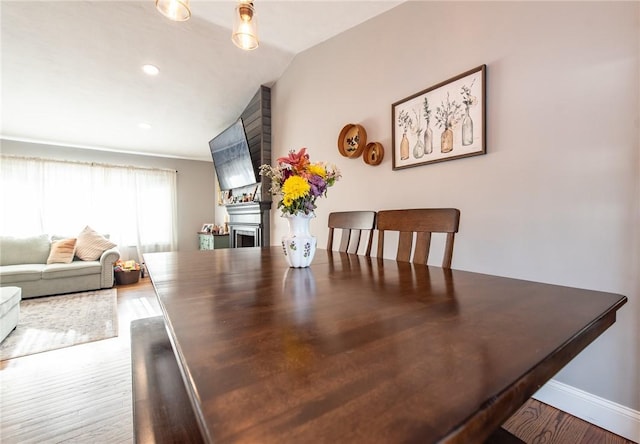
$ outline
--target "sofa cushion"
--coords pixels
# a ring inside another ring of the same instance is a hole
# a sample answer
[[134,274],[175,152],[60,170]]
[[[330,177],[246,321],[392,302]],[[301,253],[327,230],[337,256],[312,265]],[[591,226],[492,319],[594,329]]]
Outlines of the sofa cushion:
[[76,256],[82,260],[87,261],[94,261],[100,258],[103,252],[108,249],[116,247],[116,245],[88,226],[77,236],[76,249]]
[[42,279],[52,279],[72,277],[96,274],[100,274],[102,270],[101,265],[99,261],[74,261],[69,264],[52,264],[44,266],[42,273]]
[[49,256],[47,260],[47,264],[60,263],[67,264],[72,262],[74,258],[76,247],[76,238],[70,238],[68,239],[53,241],[51,244],[51,248]]
[[45,264],[28,264],[10,265],[2,266],[0,269],[0,281],[3,285],[27,281],[36,281],[41,279]]
[[4,236],[0,236],[0,266],[4,266],[22,264],[45,264],[49,255],[50,249],[50,244],[48,235],[44,234],[42,235],[23,238]]

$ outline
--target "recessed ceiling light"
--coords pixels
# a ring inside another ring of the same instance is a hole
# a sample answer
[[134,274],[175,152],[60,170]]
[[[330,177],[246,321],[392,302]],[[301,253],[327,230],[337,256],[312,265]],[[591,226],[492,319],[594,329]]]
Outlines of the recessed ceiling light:
[[142,66],[142,70],[147,74],[151,76],[154,76],[159,74],[159,70],[156,66],[148,64]]
[[147,123],[140,123],[139,122],[138,127],[142,129],[147,130],[151,129],[151,125]]

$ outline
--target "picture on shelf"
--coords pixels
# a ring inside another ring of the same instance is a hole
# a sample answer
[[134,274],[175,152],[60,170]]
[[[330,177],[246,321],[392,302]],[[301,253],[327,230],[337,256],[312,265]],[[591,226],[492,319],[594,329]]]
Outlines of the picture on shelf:
[[233,194],[231,190],[227,190],[229,191],[222,191],[222,204],[226,205],[227,204],[233,203]]
[[202,233],[212,233],[213,223],[208,223],[210,224],[203,224],[203,225],[200,231]]

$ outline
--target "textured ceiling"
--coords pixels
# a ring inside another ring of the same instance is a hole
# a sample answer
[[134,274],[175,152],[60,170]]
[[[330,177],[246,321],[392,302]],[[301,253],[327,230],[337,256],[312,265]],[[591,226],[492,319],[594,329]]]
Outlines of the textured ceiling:
[[[211,160],[207,142],[236,119],[261,85],[271,86],[281,76],[296,54],[397,5],[401,1],[255,1],[261,45],[256,51],[245,52],[235,47],[229,39],[235,1],[191,1],[192,16],[189,21],[178,23],[168,20],[156,11],[153,0],[141,2],[101,1],[1,1],[2,85],[2,138],[203,160]],[[158,76],[148,77],[140,67],[148,62],[161,68]],[[140,129],[139,123],[149,123],[151,129]]]

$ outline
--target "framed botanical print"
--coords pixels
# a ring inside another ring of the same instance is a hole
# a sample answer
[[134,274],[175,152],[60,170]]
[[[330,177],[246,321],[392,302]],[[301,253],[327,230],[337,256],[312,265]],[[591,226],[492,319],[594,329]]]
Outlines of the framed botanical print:
[[428,88],[392,104],[392,145],[393,169],[395,170],[465,157],[486,154],[486,83],[485,79],[486,65],[482,65],[450,79]]

